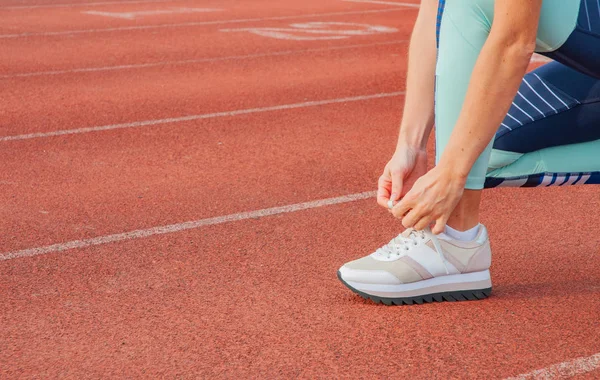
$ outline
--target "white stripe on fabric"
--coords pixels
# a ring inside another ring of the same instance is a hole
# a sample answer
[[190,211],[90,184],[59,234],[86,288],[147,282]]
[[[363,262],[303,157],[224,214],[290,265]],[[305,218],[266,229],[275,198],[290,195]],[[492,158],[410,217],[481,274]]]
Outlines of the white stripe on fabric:
[[501,126],[503,126],[509,130],[512,131],[512,128],[508,127],[506,124],[502,123],[501,122]]
[[573,185],[577,184],[578,181],[582,178],[583,174],[584,173],[579,173],[577,177],[577,178],[573,184]]
[[523,80],[530,89],[545,103],[552,109],[554,110],[555,114],[559,112],[549,103],[529,84],[525,78]]
[[510,113],[507,113],[507,116],[511,118],[521,125],[522,127],[523,125],[523,123],[517,119],[513,117]]
[[522,98],[531,106],[536,110],[543,116],[545,116],[543,112],[539,109],[531,102],[524,96],[518,90],[517,94]]
[[556,181],[551,185],[549,186],[559,186],[563,183],[565,182],[566,176],[564,175],[560,175],[556,177]]
[[[423,245],[421,249],[412,249],[407,251],[407,255],[420,264],[434,277],[442,275],[446,275],[446,267],[443,262],[438,253],[427,246]],[[458,271],[451,263],[447,262],[448,270],[452,273],[458,273]]]
[[600,0],[595,1],[597,2],[598,13],[599,17],[599,23],[600,21]]
[[561,186],[563,185],[566,186],[572,185],[579,177],[579,176],[575,174],[571,174],[571,177],[563,184]]
[[586,0],[582,0],[586,13],[587,20],[588,24],[588,30],[591,31],[591,27],[590,18],[587,5],[587,1]]
[[586,183],[589,179],[592,176],[589,174],[585,175],[583,175],[581,179],[578,183],[578,184],[582,185]]
[[533,121],[535,121],[535,119],[530,115],[518,106],[516,103],[512,102],[512,106],[513,105],[519,110],[527,116]]
[[[566,184],[571,177],[570,175],[566,175],[562,177],[562,178],[562,180],[559,184],[557,179],[557,186],[562,186]],[[561,178],[561,177],[557,177],[560,178]]]
[[552,175],[544,175],[542,182],[541,181],[540,186],[546,186],[550,185],[551,182],[553,177]]
[[535,73],[532,74],[537,77],[545,88],[561,102],[565,107],[570,108],[567,104],[554,93],[545,83],[545,82]]
[[502,182],[498,187],[519,187],[523,186],[527,181],[528,179],[529,178],[525,177],[524,178],[514,179],[508,179]]

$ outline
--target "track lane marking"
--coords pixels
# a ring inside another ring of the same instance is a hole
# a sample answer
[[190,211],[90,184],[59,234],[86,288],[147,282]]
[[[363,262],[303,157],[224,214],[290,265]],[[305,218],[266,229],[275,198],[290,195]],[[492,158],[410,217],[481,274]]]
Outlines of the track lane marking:
[[144,238],[156,235],[160,235],[174,233],[219,224],[294,212],[328,206],[352,202],[376,197],[376,191],[371,191],[312,201],[239,213],[161,226],[121,233],[108,235],[87,239],[77,240],[40,247],[14,251],[0,254],[0,261],[29,257],[74,249]]
[[0,7],[0,11],[7,10],[32,9],[45,8],[58,8],[79,7],[92,6],[115,5],[140,4],[147,3],[169,3],[175,0],[141,0],[127,1],[123,0],[123,1],[92,2],[90,3],[78,3],[48,4],[26,5],[14,5],[10,6]]
[[[293,23],[286,27],[282,28],[266,27],[257,27],[230,29],[220,29],[221,32],[247,32],[265,37],[288,40],[300,40],[304,41],[309,40],[344,39],[354,36],[358,36],[371,35],[381,33],[397,33],[398,29],[390,27],[378,25],[338,22],[309,22],[307,23]],[[346,29],[336,29],[336,27],[346,27]]]
[[133,128],[198,120],[258,113],[311,107],[349,102],[355,102],[367,100],[400,96],[405,92],[391,92],[389,93],[383,93],[333,99],[313,101],[264,107],[246,109],[193,115],[169,118],[149,120],[118,124],[72,129],[7,136],[0,137],[0,142],[52,137],[57,136],[79,134],[120,129]]
[[268,53],[261,53],[245,55],[205,58],[175,61],[165,61],[149,63],[95,67],[64,70],[44,71],[1,75],[0,79],[6,79],[22,77],[29,77],[49,75],[56,75],[76,73],[107,71],[144,68],[173,65],[182,65],[200,63],[206,63],[233,60],[239,60],[264,57],[293,55],[296,54],[342,50],[348,49],[377,46],[394,45],[407,43],[409,40],[397,40],[393,41],[379,42],[365,44],[344,45],[331,47],[308,49],[296,50],[279,51]]
[[199,13],[206,13],[223,11],[223,9],[213,8],[200,8],[178,7],[171,7],[173,8],[158,10],[146,10],[142,11],[120,12],[96,11],[95,10],[89,11],[81,11],[82,14],[129,20],[134,20],[142,16],[148,16],[180,14]]
[[345,2],[363,3],[376,4],[387,5],[391,5],[415,8],[419,8],[420,4],[411,3],[399,2],[392,1],[372,0],[341,0]]
[[269,21],[310,18],[329,16],[354,15],[392,12],[405,11],[409,9],[395,8],[388,9],[357,11],[335,12],[316,14],[295,15],[258,18],[206,21],[169,24],[149,25],[130,26],[99,29],[73,30],[50,32],[29,32],[14,34],[0,34],[0,39],[18,38],[44,36],[44,37],[53,36],[66,36],[79,34],[102,33],[117,31],[143,30],[154,29],[171,28],[197,26],[246,23],[253,22]]
[[588,373],[596,370],[600,370],[600,353],[598,353],[588,357],[582,357],[560,363],[544,368],[505,379],[506,380],[549,379],[560,379],[567,378],[582,374]]

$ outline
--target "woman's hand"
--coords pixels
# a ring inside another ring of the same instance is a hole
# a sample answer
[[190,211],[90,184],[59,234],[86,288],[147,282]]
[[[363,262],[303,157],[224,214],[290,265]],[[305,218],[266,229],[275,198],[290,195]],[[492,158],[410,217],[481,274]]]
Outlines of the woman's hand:
[[386,165],[383,173],[379,179],[378,183],[377,202],[383,207],[388,208],[387,204],[390,199],[396,201],[409,191],[413,185],[427,170],[427,152],[423,149],[403,145],[399,145],[390,161]]
[[451,166],[440,166],[438,165],[415,182],[411,189],[397,205],[393,208],[392,212],[396,218],[402,218],[402,224],[407,228],[413,228],[419,230],[426,228],[435,220],[435,225],[432,229],[433,234],[438,234],[444,231],[444,228],[448,219],[462,196],[467,176],[457,175]]

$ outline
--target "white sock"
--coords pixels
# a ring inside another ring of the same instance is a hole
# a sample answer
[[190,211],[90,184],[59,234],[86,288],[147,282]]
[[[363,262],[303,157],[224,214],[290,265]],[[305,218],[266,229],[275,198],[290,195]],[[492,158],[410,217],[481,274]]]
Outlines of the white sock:
[[456,240],[463,241],[471,241],[475,239],[479,231],[480,225],[479,223],[478,225],[466,231],[459,231],[452,228],[447,225],[445,227],[445,234]]

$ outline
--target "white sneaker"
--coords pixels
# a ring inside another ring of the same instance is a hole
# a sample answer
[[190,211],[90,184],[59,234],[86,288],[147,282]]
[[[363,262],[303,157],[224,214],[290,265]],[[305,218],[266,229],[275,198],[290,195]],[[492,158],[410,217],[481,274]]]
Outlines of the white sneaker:
[[377,303],[382,302],[387,305],[397,305],[439,301],[473,300],[486,298],[490,295],[492,286],[489,270],[491,263],[491,252],[487,230],[481,224],[477,237],[472,241],[465,242],[453,239],[443,233],[435,237],[428,228],[426,231],[407,230],[370,255],[343,265],[338,272],[339,279],[350,289],[364,298],[369,298]]

